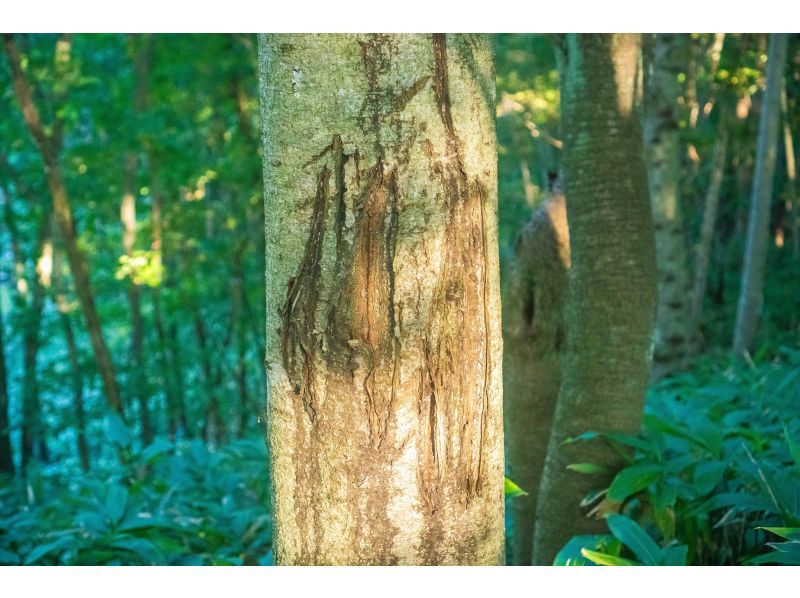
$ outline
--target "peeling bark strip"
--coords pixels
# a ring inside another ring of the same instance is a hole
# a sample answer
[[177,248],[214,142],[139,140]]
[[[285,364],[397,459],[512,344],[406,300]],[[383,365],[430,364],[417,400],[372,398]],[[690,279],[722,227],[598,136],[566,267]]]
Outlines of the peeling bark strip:
[[493,79],[491,42],[486,37],[461,35],[275,35],[260,38],[266,222],[267,301],[268,435],[274,496],[276,561],[283,564],[501,564],[504,559],[504,529],[501,354],[496,218],[496,176],[493,96],[487,99],[485,81]]

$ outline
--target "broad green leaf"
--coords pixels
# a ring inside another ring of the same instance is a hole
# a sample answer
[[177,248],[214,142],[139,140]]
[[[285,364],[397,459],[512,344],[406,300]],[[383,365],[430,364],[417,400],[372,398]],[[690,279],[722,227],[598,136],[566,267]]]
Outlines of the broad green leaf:
[[673,546],[668,546],[662,549],[660,564],[666,566],[685,566],[687,563],[688,546],[684,545],[675,545]]
[[608,494],[610,499],[617,502],[622,502],[628,497],[642,490],[658,479],[663,475],[664,471],[663,466],[656,464],[637,464],[625,468],[619,472],[612,482]]
[[128,491],[126,487],[118,483],[113,483],[108,489],[106,497],[105,508],[105,512],[109,519],[115,524],[121,521],[125,513],[128,500]]
[[20,556],[15,553],[8,551],[9,550],[0,549],[0,565],[16,565],[20,564],[21,560]]
[[603,466],[591,463],[577,463],[573,464],[567,465],[567,469],[578,473],[585,474],[603,474],[608,473],[609,469]]
[[614,566],[634,566],[639,564],[635,562],[621,557],[606,554],[594,551],[585,548],[581,550],[581,554],[588,560],[597,565]]
[[111,413],[106,418],[106,430],[109,438],[116,446],[124,448],[130,447],[132,440],[131,433],[122,419],[117,413]]
[[702,461],[696,465],[694,473],[694,486],[697,491],[698,496],[702,497],[712,492],[722,479],[726,469],[726,464],[718,461]]
[[504,490],[506,496],[513,498],[521,496],[527,496],[529,492],[527,492],[522,489],[515,483],[507,477],[505,477]]
[[74,541],[72,537],[68,536],[63,536],[53,541],[36,547],[27,554],[24,561],[24,565],[31,565],[36,563],[46,556],[64,549],[73,545]]
[[796,443],[793,438],[789,432],[788,427],[784,421],[784,435],[786,440],[789,447],[790,453],[796,465],[800,466],[800,444]]
[[595,564],[582,555],[582,549],[587,549],[613,556],[618,556],[621,549],[621,543],[617,539],[610,535],[590,535],[576,536],[570,539],[564,547],[559,552],[556,556],[553,563],[554,566],[583,566]]
[[660,560],[661,550],[654,540],[633,520],[623,515],[609,515],[607,518],[607,524],[613,535],[617,538],[634,553],[641,562],[646,565],[658,565]]
[[788,540],[793,541],[800,542],[800,528],[794,527],[759,527],[755,529],[763,529]]

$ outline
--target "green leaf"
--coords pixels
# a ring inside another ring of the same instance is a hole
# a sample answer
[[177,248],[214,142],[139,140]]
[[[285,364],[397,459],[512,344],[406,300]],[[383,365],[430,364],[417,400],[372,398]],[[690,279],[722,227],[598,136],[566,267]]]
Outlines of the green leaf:
[[15,553],[2,549],[0,549],[0,565],[16,565],[20,564],[21,560],[20,556]]
[[705,496],[712,492],[722,479],[726,469],[726,464],[718,461],[702,461],[696,465],[694,473],[694,486],[699,497]]
[[523,496],[527,496],[529,492],[527,492],[522,489],[515,483],[507,477],[505,477],[504,490],[505,496],[512,498]]
[[105,505],[105,512],[109,519],[115,524],[122,520],[127,506],[128,498],[128,491],[126,487],[118,483],[113,483],[108,489]]
[[685,545],[672,545],[664,548],[662,551],[660,564],[666,566],[685,566],[687,562],[688,547]]
[[59,551],[73,544],[73,538],[69,536],[63,536],[53,541],[36,547],[28,553],[24,561],[24,565],[30,565],[36,563],[49,554]]
[[642,490],[658,479],[663,475],[664,471],[663,466],[656,464],[637,464],[625,468],[619,472],[612,482],[608,494],[609,498],[616,502],[622,502],[628,497]]
[[800,528],[794,527],[759,527],[755,529],[763,529],[788,540],[793,541],[800,542]]
[[583,557],[582,550],[583,548],[609,555],[614,556],[618,556],[621,549],[621,543],[617,539],[610,535],[589,535],[575,536],[569,540],[556,556],[553,563],[554,566],[585,566],[595,564]]
[[578,473],[585,474],[604,474],[609,472],[608,468],[603,466],[591,463],[577,463],[573,464],[567,465],[567,469]]
[[790,453],[796,465],[800,466],[800,445],[796,443],[790,434],[787,426],[784,421],[784,433],[787,443],[789,447]]
[[633,520],[623,515],[612,514],[607,517],[607,524],[612,533],[626,546],[646,565],[659,565],[661,554],[661,549],[651,537]]
[[130,432],[123,420],[117,413],[111,413],[106,418],[106,430],[109,438],[116,446],[124,448],[130,447],[132,443],[132,437]]
[[581,554],[588,560],[597,565],[614,566],[633,566],[638,565],[638,563],[621,557],[610,555],[584,548],[581,550]]

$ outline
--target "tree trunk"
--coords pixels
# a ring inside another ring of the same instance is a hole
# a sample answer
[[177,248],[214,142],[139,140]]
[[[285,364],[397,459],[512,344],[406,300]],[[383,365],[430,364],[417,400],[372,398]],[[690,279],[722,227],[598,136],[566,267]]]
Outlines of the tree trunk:
[[536,502],[560,383],[560,357],[564,340],[562,311],[569,264],[569,237],[564,196],[559,193],[546,200],[533,216],[520,235],[516,249],[516,260],[503,293],[504,403],[508,472],[510,478],[530,494],[515,498],[511,504],[513,528],[510,562],[516,565],[531,565]]
[[491,40],[481,35],[336,35],[262,35],[260,53],[265,188],[267,299],[268,439],[274,497],[276,563],[287,564],[501,564],[504,560],[502,393],[502,352],[498,266],[494,78]]
[[[129,301],[131,321],[131,339],[132,373],[129,393],[133,395],[139,407],[140,437],[144,447],[152,442],[153,434],[148,403],[149,393],[145,369],[146,365],[144,355],[144,328],[141,310],[141,291],[132,274],[126,282],[126,293]],[[136,236],[136,190],[135,179],[138,160],[133,152],[125,155],[124,174],[124,190],[120,213],[123,230],[123,249],[127,257],[132,259]]]
[[79,353],[72,325],[69,306],[66,297],[66,291],[63,279],[60,258],[61,252],[54,250],[53,257],[53,289],[57,311],[58,311],[68,351],[68,356],[70,364],[76,437],[76,449],[83,472],[88,472],[90,468],[90,460],[86,434],[85,413],[83,399],[83,381],[80,364]]
[[[650,354],[657,299],[654,235],[643,153],[639,106],[641,83],[639,64],[641,36],[637,34],[582,34],[566,36],[566,63],[562,78],[562,118],[564,137],[564,162],[571,259],[564,318],[567,337],[559,395],[538,499],[533,563],[549,564],[572,535],[604,532],[604,521],[586,518],[580,503],[592,489],[607,487],[614,472],[622,466],[622,458],[600,440],[563,444],[565,440],[590,430],[601,432],[613,431],[634,434],[639,430],[650,371]],[[606,467],[609,474],[585,475],[566,469],[569,464],[589,462]]]
[[694,277],[691,295],[691,303],[689,329],[691,331],[692,347],[697,348],[700,343],[699,329],[706,289],[711,250],[716,224],[721,189],[726,161],[729,134],[722,116],[718,131],[711,162],[711,173],[704,204],[700,236],[696,249]]
[[53,202],[53,207],[57,223],[66,248],[69,263],[75,283],[75,290],[85,317],[98,370],[102,379],[107,400],[111,408],[124,417],[122,404],[112,360],[103,336],[100,322],[95,305],[86,259],[77,242],[77,234],[59,161],[60,142],[59,135],[47,134],[34,101],[33,92],[21,67],[21,59],[12,34],[4,34],[4,40],[10,64],[15,92],[25,120],[44,162],[44,169]]
[[658,306],[653,367],[653,376],[657,379],[684,367],[689,348],[690,329],[689,320],[690,277],[680,198],[682,144],[680,139],[678,105],[681,88],[678,77],[685,67],[687,42],[691,41],[687,34],[657,34],[653,50],[652,71],[647,81],[645,101],[645,143],[656,244],[656,254],[658,269]]
[[10,436],[8,381],[5,357],[5,327],[2,309],[2,305],[0,302],[0,474],[6,474],[13,476],[15,472]]
[[783,130],[788,196],[786,203],[786,210],[789,215],[792,240],[792,251],[795,259],[800,258],[800,204],[798,204],[796,181],[797,176],[793,137],[789,121],[788,100],[786,90],[786,81],[783,77],[781,93],[781,108],[783,120]]
[[772,198],[780,119],[780,98],[789,38],[788,34],[772,33],[770,37],[765,90],[760,113],[757,152],[755,170],[747,229],[747,237],[741,287],[737,310],[733,347],[735,353],[742,354],[754,348],[763,305],[763,291],[768,243],[770,207]]
[[39,264],[43,258],[48,259],[44,251],[52,251],[51,236],[51,223],[49,215],[49,206],[45,205],[37,233],[33,252],[35,267],[31,275],[26,275],[25,259],[14,212],[9,200],[5,197],[4,210],[4,217],[11,240],[12,251],[15,263],[16,283],[15,303],[22,316],[23,377],[21,411],[21,443],[20,458],[23,471],[34,456],[47,461],[48,453],[46,443],[42,433],[42,414],[39,390],[38,365],[38,356],[41,342],[40,335],[45,292],[40,274]]

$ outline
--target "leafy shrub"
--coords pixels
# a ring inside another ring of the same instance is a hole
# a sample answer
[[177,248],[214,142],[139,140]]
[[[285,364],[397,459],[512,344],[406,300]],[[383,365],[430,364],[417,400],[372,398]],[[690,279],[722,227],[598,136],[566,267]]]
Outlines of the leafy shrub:
[[[800,564],[800,446],[800,351],[781,347],[770,361],[740,363],[726,356],[703,360],[691,372],[672,377],[655,386],[648,399],[642,435],[634,437],[620,434],[588,432],[568,442],[606,442],[623,456],[628,464],[617,473],[609,487],[594,492],[583,501],[597,515],[612,513],[607,519],[612,535],[573,538],[560,554],[555,564],[624,564],[632,558],[646,564],[765,564],[769,563]],[[595,464],[571,464],[570,469],[589,476],[597,472]],[[630,539],[635,537],[639,545],[632,545]]]
[[[13,482],[0,483],[0,564],[53,564],[86,565],[92,564],[219,565],[254,564],[265,562],[270,548],[272,535],[265,448],[261,437],[237,441],[213,451],[199,440],[174,443],[162,438],[142,450],[129,456],[127,464],[99,466],[88,474],[77,472],[66,473],[60,468],[49,476],[41,466],[29,469],[24,488]],[[129,448],[125,430],[117,425],[109,428],[111,441]]]

